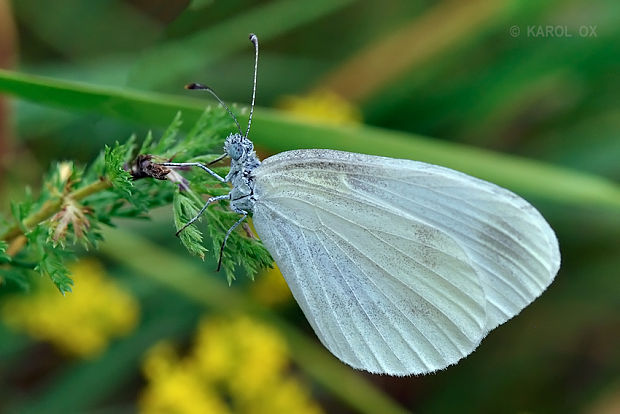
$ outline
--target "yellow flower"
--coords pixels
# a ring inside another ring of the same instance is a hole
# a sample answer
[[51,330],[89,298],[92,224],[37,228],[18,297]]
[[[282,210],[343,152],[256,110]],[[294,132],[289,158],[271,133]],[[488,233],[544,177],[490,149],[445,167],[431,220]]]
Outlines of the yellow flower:
[[167,376],[173,371],[175,366],[178,362],[176,351],[171,343],[167,341],[161,341],[147,351],[142,368],[145,376],[145,377],[150,380],[154,381]]
[[284,341],[271,327],[256,322],[245,315],[229,321],[223,320],[205,321],[201,324],[194,353],[197,365],[202,371],[205,377],[224,381],[233,394],[240,398],[249,398],[263,391],[265,386],[273,383],[281,374],[288,363],[288,353]]
[[248,414],[265,414],[284,413],[307,414],[320,414],[322,411],[319,406],[313,403],[309,403],[310,394],[302,385],[299,381],[292,379],[282,379],[278,383],[274,384],[272,389],[256,395],[255,398],[246,400],[240,404],[238,412],[242,412]]
[[168,414],[176,413],[181,414],[200,414],[204,413],[217,414],[226,414],[230,412],[225,404],[215,391],[204,386],[200,378],[190,370],[180,367],[172,370],[163,380],[151,381],[148,387],[140,398],[141,413],[157,413]]
[[245,316],[229,319],[204,319],[200,324],[193,349],[186,357],[180,358],[166,342],[157,344],[147,353],[143,367],[148,384],[140,399],[141,413],[185,413],[206,412],[219,414],[228,412],[266,414],[290,413],[321,414],[321,408],[311,400],[309,393],[297,379],[288,373],[288,352],[283,338],[271,327]]
[[281,109],[285,110],[297,117],[311,122],[327,124],[344,125],[359,124],[362,118],[361,113],[356,107],[335,93],[325,90],[314,92],[304,97],[290,96],[286,96],[281,98],[278,105]]
[[1,310],[1,316],[7,324],[15,329],[23,331],[40,340],[48,341],[64,351],[83,357],[92,357],[104,350],[112,338],[124,335],[133,330],[137,322],[139,310],[136,300],[113,281],[105,277],[105,271],[100,263],[92,259],[84,259],[69,267],[75,281],[73,293],[63,297],[48,280],[44,279],[37,283],[33,292],[28,295],[17,295],[7,298]]
[[277,265],[274,265],[274,268],[265,270],[258,275],[255,281],[251,286],[251,295],[259,302],[268,306],[276,306],[290,302],[292,298],[291,292]]

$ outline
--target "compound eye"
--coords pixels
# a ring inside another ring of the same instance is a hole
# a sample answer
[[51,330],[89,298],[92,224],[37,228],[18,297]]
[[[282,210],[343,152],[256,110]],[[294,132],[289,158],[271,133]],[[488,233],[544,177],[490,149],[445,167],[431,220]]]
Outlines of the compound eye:
[[243,147],[239,144],[235,143],[229,147],[228,155],[234,160],[238,160],[243,157],[244,151]]

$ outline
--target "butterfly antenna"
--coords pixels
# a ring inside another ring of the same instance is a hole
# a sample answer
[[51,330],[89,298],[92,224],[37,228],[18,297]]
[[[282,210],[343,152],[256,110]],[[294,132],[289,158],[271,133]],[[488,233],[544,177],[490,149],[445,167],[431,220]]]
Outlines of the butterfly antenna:
[[203,90],[208,92],[213,95],[218,102],[225,108],[234,121],[236,125],[240,135],[243,134],[239,123],[235,116],[229,108],[217,95],[213,89],[205,85],[198,83],[190,83],[185,86],[185,89],[192,90]]
[[251,125],[253,114],[255,102],[257,78],[258,55],[259,51],[258,40],[256,35],[252,33],[249,36],[250,41],[254,44],[255,48],[255,60],[254,69],[253,84],[251,105],[249,117],[248,124],[245,136],[246,138],[248,137]]
[[228,156],[227,154],[223,154],[214,160],[206,164],[208,166],[210,166],[217,163],[218,162],[222,160]]

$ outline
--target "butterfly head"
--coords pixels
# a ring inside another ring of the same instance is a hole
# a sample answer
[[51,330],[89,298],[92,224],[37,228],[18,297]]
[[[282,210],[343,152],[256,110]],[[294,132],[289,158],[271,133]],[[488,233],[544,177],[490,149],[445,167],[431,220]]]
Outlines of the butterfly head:
[[237,133],[229,135],[224,144],[224,151],[233,161],[238,162],[244,162],[253,151],[254,147],[252,141],[245,137]]

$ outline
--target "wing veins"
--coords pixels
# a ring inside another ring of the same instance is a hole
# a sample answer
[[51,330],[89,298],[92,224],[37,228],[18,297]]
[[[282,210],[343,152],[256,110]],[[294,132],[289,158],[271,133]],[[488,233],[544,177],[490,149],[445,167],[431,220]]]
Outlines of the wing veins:
[[[509,233],[500,231],[497,227],[493,226],[497,231],[508,236],[517,246],[521,246],[523,250],[536,260],[543,269],[547,269],[545,265],[538,255],[534,254],[532,250],[528,247],[524,247],[523,244]],[[389,190],[387,187],[380,187],[373,183],[369,182],[364,182],[391,194],[404,199],[413,204],[424,207],[424,205],[411,198],[402,195]],[[525,270],[521,263],[517,262],[509,256],[503,255],[501,255],[512,264],[519,268],[525,273],[531,273]],[[499,244],[501,244],[507,250],[511,250],[511,247],[490,234],[489,237]],[[470,214],[464,213],[469,218],[478,223],[482,223],[482,221],[477,217]],[[449,198],[456,199],[441,192],[438,192],[429,187],[424,187],[431,191]],[[442,203],[442,206],[447,210],[454,212],[454,209]],[[457,232],[471,240],[476,240],[469,236],[465,233]],[[476,228],[466,223],[461,223],[471,229],[475,229]],[[394,180],[407,184],[407,182],[402,180]],[[451,219],[452,217],[442,213],[439,213]],[[488,213],[497,218],[498,216],[492,213]],[[478,208],[474,208],[480,211],[485,211]],[[540,288],[544,288],[544,286],[539,286]],[[536,279],[535,282],[539,282]]]
[[[299,201],[309,205],[310,206],[321,210],[328,214],[339,218],[348,222],[352,225],[361,228],[371,234],[371,231],[365,227],[327,209],[317,205],[312,204],[302,199],[296,199]],[[455,289],[460,290],[460,288],[452,283],[449,279],[437,273],[427,266],[419,262],[414,258],[405,253],[402,254],[422,267],[428,270],[428,271],[444,281]],[[460,304],[447,296],[443,295],[441,291],[433,288],[428,284],[424,284],[441,297],[443,297],[454,304],[459,308],[466,312]],[[420,293],[414,291],[410,288],[415,294],[420,295]],[[338,234],[339,237],[346,241],[342,236]],[[393,215],[395,214],[387,210],[385,210]],[[326,226],[324,227],[334,231],[334,230]],[[467,296],[474,300],[468,294]],[[373,263],[377,263],[373,259]],[[374,234],[373,237],[377,238]],[[425,246],[425,244],[419,243]],[[434,247],[428,246],[426,246],[432,248]],[[400,281],[398,282],[402,283],[404,282]],[[383,242],[380,238],[379,240]],[[438,308],[437,310],[441,312]]]
[[[351,287],[341,270],[336,261],[334,261],[331,255],[323,242],[318,236],[317,239],[323,248],[323,250],[334,264],[340,275],[342,279],[346,285],[350,293],[352,293],[359,307],[363,312],[366,317],[366,319],[370,322],[374,329],[385,344],[400,363],[404,366],[406,365],[398,356],[394,351],[374,322],[370,317],[361,303],[357,295]],[[357,329],[362,339],[365,339],[361,333],[359,329]],[[371,347],[367,344],[368,348],[373,352]],[[375,359],[380,360],[376,356]],[[382,364],[379,362],[380,365],[384,365]]]
[[[383,239],[375,234],[375,231],[369,231],[370,234],[377,239],[391,247],[394,250],[399,252],[403,255],[409,258],[416,263],[422,267],[426,268],[430,272],[435,275],[442,279],[452,286],[457,290],[462,291],[462,289],[453,283],[449,279],[434,271],[432,269],[416,260],[416,259],[410,256],[402,250],[393,244]],[[473,303],[478,303],[473,297],[466,293],[464,293]],[[468,314],[466,310],[460,306],[459,306],[458,302],[451,301],[456,305],[467,314]],[[474,322],[475,324],[475,319],[472,319]],[[386,232],[385,232],[387,234],[391,234]]]
[[[422,187],[435,194],[439,194],[445,198],[462,200],[443,192],[437,191],[430,187],[412,183],[402,179],[384,177],[376,174],[367,174],[360,170],[348,176],[362,181],[366,184],[370,184],[376,188],[386,189],[373,183],[372,180],[363,180],[359,177],[368,177],[374,179],[378,177],[409,185],[414,185]],[[328,189],[324,186],[318,185],[300,177],[296,177],[297,182],[292,187],[296,188],[301,187],[309,189],[322,191],[331,194],[335,192],[343,196],[349,196],[333,187]],[[510,238],[517,246],[521,246],[528,255],[534,258],[543,269],[547,268],[542,260],[529,246],[525,246],[518,240],[513,237],[511,233],[502,231],[493,225],[494,229]],[[472,208],[472,209],[482,213],[488,214],[505,223],[503,219],[495,214],[482,209],[466,201],[464,202]],[[522,264],[514,261],[511,257],[501,254],[507,261],[524,271]],[[498,243],[503,245],[506,250],[511,250],[511,246],[506,246],[504,242],[492,236],[488,236]],[[325,173],[325,170],[316,168],[306,168],[305,171],[312,171]],[[480,219],[470,214],[466,214],[471,220],[481,223]],[[455,211],[445,204],[441,204],[447,211]],[[537,280],[533,281],[539,285],[539,289],[546,288]],[[388,190],[385,191],[400,197],[401,195]],[[441,213],[440,214],[449,218],[456,217]],[[412,198],[402,197],[407,201],[412,202]],[[466,227],[473,228],[470,224],[463,223]],[[417,205],[425,207],[423,204],[413,201]],[[381,207],[381,204],[372,204],[376,207]],[[303,181],[308,185],[299,185]],[[334,174],[339,173],[334,169]],[[353,192],[359,193],[358,189]],[[449,186],[442,186],[447,188]]]
[[[397,282],[409,290],[433,308],[459,330],[465,337],[469,339],[467,335],[454,323],[454,321],[440,309],[421,294],[398,278],[393,275],[374,260],[363,253],[355,246],[346,240],[347,239],[329,227],[325,227],[328,229],[342,241],[357,251],[363,256],[365,257],[384,273]],[[450,297],[443,295],[441,291],[434,289],[427,284],[424,284],[439,296],[452,303],[465,313],[467,314],[467,311],[460,304]],[[440,278],[445,280],[442,276],[438,275]],[[448,336],[443,329],[441,331]],[[432,269],[430,273],[434,273]]]
[[[527,290],[526,286],[518,287],[507,278],[501,274],[490,270],[487,265],[477,261],[478,266],[485,269],[489,274],[495,276],[502,283],[513,291],[523,302],[527,303],[531,302],[523,292],[523,288]],[[523,268],[520,263],[515,262],[511,257],[504,254],[493,249],[488,250],[493,251],[508,261],[521,268],[522,272],[527,275],[527,280],[531,280],[541,289],[545,289],[540,284],[537,279],[531,276],[531,272]],[[488,255],[485,251],[475,247],[470,247],[470,250],[485,258],[489,261],[493,261],[493,258]],[[294,199],[314,207],[316,206],[303,199],[298,197],[282,196],[276,196],[272,199]],[[492,289],[497,293],[504,298],[516,308],[522,308],[521,304],[516,304],[505,295],[496,289]],[[464,238],[469,240],[478,241],[468,234],[453,229],[452,231],[460,235]],[[395,215],[394,211],[377,204],[372,204],[373,207],[376,207],[389,214]],[[307,186],[301,186],[326,193],[323,187]],[[431,246],[418,242],[419,244],[436,251],[441,254],[445,253]],[[509,313],[505,312],[504,307],[500,308],[497,306],[497,302],[494,302],[495,307],[499,309],[507,317]],[[335,190],[333,191],[342,194],[342,192]],[[447,281],[451,284],[448,279],[443,279]],[[418,204],[414,200],[413,204]],[[286,218],[291,221],[295,221],[294,220]],[[323,211],[328,211],[322,208]]]
[[[431,193],[438,194],[445,198],[460,201],[466,204],[472,209],[484,215],[489,215],[493,217],[497,220],[510,227],[510,224],[505,221],[502,217],[492,212],[483,209],[470,202],[465,199],[460,199],[449,194],[434,187],[417,185],[424,188]],[[520,246],[544,268],[547,269],[539,255],[528,246],[524,246],[522,242],[514,237],[511,232],[505,232],[495,226],[492,226],[495,230],[507,236],[518,246]],[[364,181],[364,183],[371,185],[376,188],[383,189],[388,192],[397,196],[401,196],[402,195],[386,189],[389,187],[381,187],[370,181]],[[483,221],[477,216],[465,213],[464,214],[477,223],[481,223]],[[500,240],[492,236],[489,236],[495,241],[502,245],[509,251],[510,247]],[[389,179],[403,184],[412,185],[409,181],[396,178]],[[406,201],[413,202],[418,205],[425,206],[408,197],[403,197]],[[445,209],[454,212],[455,210],[446,204],[441,204]],[[360,175],[372,177],[372,175],[360,173],[357,174]],[[442,186],[442,188],[449,188],[449,186]],[[471,228],[473,227],[467,224],[465,224]]]
[[[325,289],[325,283],[322,283],[324,279],[320,276],[321,274],[318,270],[313,256],[306,247],[305,251],[309,253],[310,261],[314,270],[314,274],[321,279],[321,283],[319,283],[327,304],[328,304],[332,312],[333,318],[340,330],[344,339],[348,343],[349,347],[355,355],[357,360],[363,365],[362,360],[357,354],[356,349],[349,340],[341,324],[338,316],[335,311],[332,303]],[[370,354],[379,366],[382,366],[381,362],[378,360],[370,348],[369,347]],[[304,240],[306,246],[308,245],[306,237],[304,233],[300,232],[301,235]],[[349,316],[351,315],[349,312]]]
[[[527,301],[527,299],[520,291],[515,289],[514,286],[509,283],[505,278],[501,276],[497,278],[504,283],[508,287],[514,290],[517,295],[523,300]],[[371,232],[378,232],[386,234],[406,240],[416,242],[415,240],[399,235],[388,232],[384,230],[375,230]],[[485,269],[490,274],[494,274],[486,265],[482,263],[477,263],[480,267]],[[474,250],[483,256],[485,255],[481,253],[476,249],[471,249]],[[442,254],[444,253],[440,250],[434,249]],[[449,257],[453,257],[446,254],[443,255],[445,255]],[[428,247],[427,245],[420,243],[421,244]]]
[[[339,344],[331,330],[327,331],[323,331],[319,325],[321,324],[312,324],[321,333],[322,337],[326,338],[331,338],[332,344],[335,344],[335,347],[343,354],[342,350]],[[280,239],[284,242],[283,245],[286,249],[290,257],[294,257],[294,256],[286,238],[284,237],[278,232]],[[310,303],[311,303],[306,295],[305,289],[298,289],[303,296],[307,307],[309,309],[311,308]],[[293,265],[293,271],[295,274],[296,279],[300,279],[297,268]],[[358,356],[354,354],[357,362],[361,364],[361,361]],[[338,326],[341,332],[342,332],[342,327]],[[276,214],[280,214],[278,212],[274,211]],[[330,335],[326,335],[327,332]],[[331,303],[330,306],[331,309]],[[332,311],[333,314],[333,308]]]
[[[347,252],[340,247],[338,243],[334,243],[337,248],[346,256],[349,258],[351,264],[357,268],[367,281],[375,286],[376,290],[408,321],[409,321],[415,330],[427,343],[444,361],[447,365],[448,361],[447,358],[430,340],[418,327],[415,321],[414,321],[402,310],[401,306],[397,305],[375,282],[351,257]],[[425,360],[422,356],[403,335],[401,331],[396,328],[396,331],[402,340],[417,357],[420,360],[427,370],[432,370],[431,366]],[[458,345],[452,341],[452,340],[441,328],[440,330],[448,339],[457,351],[462,352]],[[325,236],[336,242],[333,237],[324,232]],[[420,295],[414,291],[413,293],[420,298]],[[381,312],[386,315],[385,311],[381,308]],[[468,338],[465,334],[464,338]],[[423,297],[422,299],[426,301]]]

